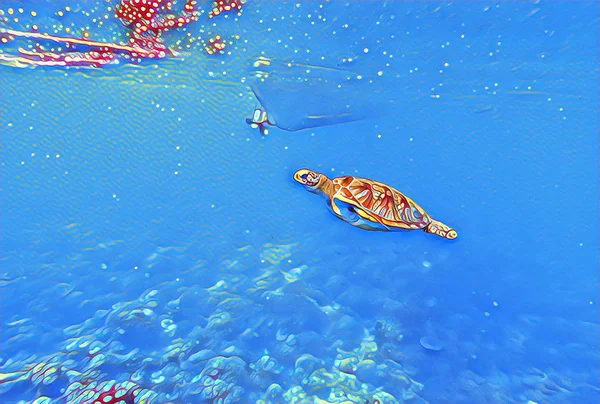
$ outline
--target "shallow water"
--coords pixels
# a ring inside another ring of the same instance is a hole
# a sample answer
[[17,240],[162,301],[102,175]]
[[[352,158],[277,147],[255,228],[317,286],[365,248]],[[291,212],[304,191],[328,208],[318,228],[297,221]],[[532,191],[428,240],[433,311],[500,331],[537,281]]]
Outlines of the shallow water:
[[[205,11],[196,22],[166,35],[166,44],[183,52],[177,57],[89,69],[0,66],[1,201],[0,332],[0,402],[85,403],[103,393],[142,403],[250,402],[455,403],[594,403],[599,401],[598,250],[598,4],[593,2],[444,3],[358,2],[277,2],[248,0],[241,11],[208,19]],[[450,241],[419,231],[396,233],[369,232],[350,226],[331,215],[324,200],[303,190],[291,177],[303,166],[333,176],[356,175],[390,184],[420,204],[432,217],[456,228],[459,238]],[[40,31],[79,37],[85,30],[96,40],[119,42],[127,40],[110,2],[2,2],[0,27],[29,32],[35,23]],[[266,137],[245,122],[259,104],[252,87],[264,92],[263,106],[277,121]],[[277,65],[271,81],[256,85],[255,63],[260,57],[293,65],[291,72]],[[201,41],[218,34],[228,41],[225,54],[207,55]],[[36,42],[24,38],[0,45],[1,55],[13,55]],[[338,118],[346,104],[355,119]],[[329,87],[349,77],[348,85]],[[300,66],[314,66],[305,75]]]

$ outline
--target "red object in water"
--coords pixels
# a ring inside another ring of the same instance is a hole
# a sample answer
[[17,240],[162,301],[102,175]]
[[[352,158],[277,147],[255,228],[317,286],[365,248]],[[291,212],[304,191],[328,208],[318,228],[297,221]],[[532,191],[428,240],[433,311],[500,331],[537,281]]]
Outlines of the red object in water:
[[115,387],[113,384],[108,391],[104,391],[99,394],[97,398],[93,401],[94,403],[98,402],[104,404],[118,404],[116,403],[134,404],[135,395],[141,388],[137,386],[133,388],[128,390],[121,387]]
[[218,35],[215,36],[210,38],[205,45],[205,50],[207,54],[212,55],[216,53],[224,53],[224,49],[226,48],[226,44],[223,39]]
[[245,0],[217,0],[213,2],[212,7],[208,14],[209,19],[219,15],[224,12],[228,12],[234,10],[241,10],[242,6],[245,2]]
[[44,51],[38,43],[34,51],[19,49],[20,56],[0,54],[0,60],[14,65],[99,67],[106,64],[119,62],[119,55],[130,61],[140,61],[144,59],[158,59],[172,56],[176,53],[169,49],[162,40],[161,35],[171,29],[179,28],[198,20],[197,0],[187,0],[181,12],[174,14],[171,9],[172,2],[163,0],[122,0],[117,6],[115,15],[129,31],[127,33],[129,45],[89,40],[82,38],[71,38],[33,32],[26,32],[11,30],[0,30],[0,34],[5,38],[12,39],[17,37],[44,40],[61,43],[70,48],[80,45],[91,49],[83,51],[68,51],[60,53]]
[[147,399],[156,395],[154,392],[144,389],[138,385],[129,381],[120,382],[110,381],[99,382],[95,381],[88,382],[84,381],[72,383],[67,389],[67,391],[62,398],[68,402],[74,404],[136,404],[136,402],[142,402],[144,395]]

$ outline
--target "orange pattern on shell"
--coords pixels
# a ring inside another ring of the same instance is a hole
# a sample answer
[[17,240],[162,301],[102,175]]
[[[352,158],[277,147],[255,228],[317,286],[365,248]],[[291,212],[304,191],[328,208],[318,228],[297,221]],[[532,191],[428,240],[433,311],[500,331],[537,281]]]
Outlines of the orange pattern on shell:
[[397,190],[384,184],[368,179],[347,176],[332,179],[337,196],[349,201],[356,206],[368,212],[384,225],[412,229],[420,229],[426,227],[431,220],[429,216],[420,206]]

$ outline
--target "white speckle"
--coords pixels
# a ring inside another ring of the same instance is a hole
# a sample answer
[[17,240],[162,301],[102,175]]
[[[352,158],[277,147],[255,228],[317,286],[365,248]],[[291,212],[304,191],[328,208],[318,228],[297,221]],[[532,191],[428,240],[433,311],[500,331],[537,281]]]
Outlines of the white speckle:
[[498,305],[498,302],[494,301],[493,304],[495,307],[498,307],[499,303]]
[[488,312],[484,312],[484,315],[487,317],[491,316],[490,315],[490,313]]
[[422,265],[426,268],[430,268],[431,267],[431,263],[428,261],[424,261]]
[[381,77],[383,75],[383,71],[379,71],[378,70],[377,75]]
[[383,136],[381,134],[377,134],[377,137],[380,138]]
[[363,51],[366,55],[369,51],[368,48],[364,48]]

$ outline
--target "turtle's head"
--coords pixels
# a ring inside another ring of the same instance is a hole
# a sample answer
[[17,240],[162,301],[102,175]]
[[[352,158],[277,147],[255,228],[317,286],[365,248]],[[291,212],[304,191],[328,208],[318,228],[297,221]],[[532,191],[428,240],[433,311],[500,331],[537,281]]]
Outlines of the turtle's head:
[[322,181],[325,177],[325,176],[319,173],[306,169],[301,169],[297,171],[293,175],[294,180],[303,185],[311,192],[315,193],[319,191],[319,186]]
[[438,221],[432,219],[428,226],[424,230],[429,233],[435,234],[441,237],[449,239],[455,239],[457,236],[457,232],[453,229],[445,224]]

